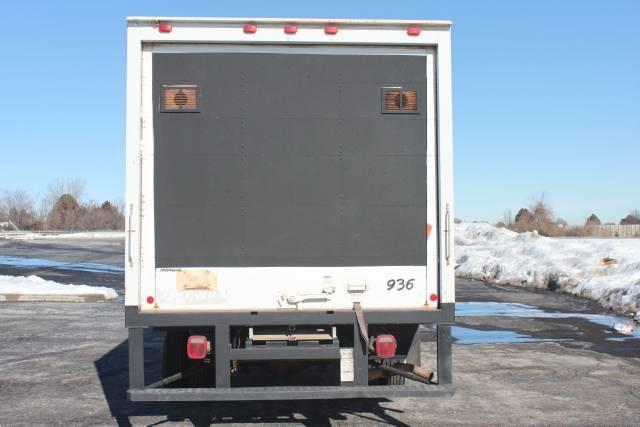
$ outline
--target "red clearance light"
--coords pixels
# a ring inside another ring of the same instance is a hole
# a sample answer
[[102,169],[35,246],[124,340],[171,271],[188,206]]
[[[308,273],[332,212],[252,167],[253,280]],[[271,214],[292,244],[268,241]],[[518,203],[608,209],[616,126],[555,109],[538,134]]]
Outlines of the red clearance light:
[[172,24],[168,22],[159,22],[158,26],[159,32],[164,33],[170,33],[172,30]]
[[298,28],[297,25],[289,24],[284,26],[284,32],[287,34],[293,34],[297,33]]
[[427,224],[426,227],[426,235],[427,239],[428,239],[432,230],[432,226],[431,224]]
[[257,26],[254,24],[245,24],[243,27],[243,32],[249,34],[251,34],[256,33],[257,29]]
[[394,336],[389,334],[384,334],[382,335],[378,335],[375,340],[375,347],[377,356],[382,359],[386,359],[393,358],[396,353],[397,344],[396,340]]
[[333,35],[337,34],[338,30],[338,26],[336,25],[327,25],[324,30],[325,34],[329,35]]
[[429,301],[436,302],[438,299],[438,295],[434,293],[432,293],[429,298],[431,300]]
[[191,359],[204,359],[207,354],[207,340],[205,336],[194,335],[189,337],[187,343],[187,356]]
[[153,296],[148,296],[146,300],[147,303],[149,304],[153,304],[155,300]]
[[421,31],[421,28],[417,27],[408,27],[407,30],[407,34],[411,36],[416,36],[420,35]]

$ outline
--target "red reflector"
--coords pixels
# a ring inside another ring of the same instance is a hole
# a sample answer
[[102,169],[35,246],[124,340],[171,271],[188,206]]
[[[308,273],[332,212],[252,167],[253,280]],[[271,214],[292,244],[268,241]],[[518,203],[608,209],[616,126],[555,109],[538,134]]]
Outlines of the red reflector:
[[148,296],[146,300],[147,303],[149,304],[153,304],[155,300],[153,296]]
[[172,24],[167,22],[160,22],[158,26],[159,32],[164,33],[170,33],[172,30]]
[[338,26],[336,25],[329,25],[325,27],[325,34],[332,35],[333,35],[337,34],[338,30]]
[[427,224],[426,227],[426,235],[427,239],[428,239],[432,230],[432,226],[431,224]]
[[199,336],[195,335],[189,337],[187,343],[187,354],[190,359],[204,359],[207,354],[207,340],[205,336]]
[[375,342],[375,347],[377,356],[383,359],[388,359],[394,357],[396,353],[397,344],[396,340],[394,336],[389,334],[383,335],[377,335]]
[[436,302],[438,299],[438,295],[434,293],[432,293],[429,298],[431,300],[429,301]]
[[407,34],[411,36],[416,36],[420,35],[421,31],[421,28],[417,27],[408,27],[407,30]]
[[293,34],[297,33],[298,28],[297,25],[285,25],[284,30],[285,33],[288,34]]
[[257,29],[257,26],[253,24],[245,24],[243,27],[243,32],[249,34],[251,34],[256,33]]

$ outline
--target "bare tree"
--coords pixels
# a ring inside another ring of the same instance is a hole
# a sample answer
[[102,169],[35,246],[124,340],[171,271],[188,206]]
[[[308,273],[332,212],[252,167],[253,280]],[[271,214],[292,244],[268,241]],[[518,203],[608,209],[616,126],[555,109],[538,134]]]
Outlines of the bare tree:
[[507,229],[512,229],[514,225],[514,219],[513,214],[511,209],[508,209],[503,212],[502,220],[501,221]]
[[554,218],[553,213],[546,199],[546,195],[544,193],[532,200],[529,210],[532,216],[532,222],[533,228],[543,235],[548,236],[553,234],[557,227],[557,224]]
[[3,212],[3,217],[20,229],[28,229],[41,228],[42,224],[34,209],[34,200],[23,190],[18,189],[11,191],[5,191],[0,199],[0,211]]
[[59,178],[49,184],[42,203],[43,204],[42,208],[43,212],[49,213],[61,196],[67,194],[73,197],[75,200],[80,201],[84,195],[86,185],[86,181],[81,178],[77,177],[75,178],[66,178],[68,179]]

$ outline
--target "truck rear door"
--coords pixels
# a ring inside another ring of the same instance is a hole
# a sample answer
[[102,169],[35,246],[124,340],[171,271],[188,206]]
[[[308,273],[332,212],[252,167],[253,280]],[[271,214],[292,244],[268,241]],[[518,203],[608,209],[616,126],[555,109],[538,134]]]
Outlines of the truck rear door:
[[142,232],[153,235],[153,247],[145,249],[153,261],[142,266],[154,280],[142,282],[142,299],[153,294],[156,308],[202,309],[349,308],[356,292],[364,307],[418,307],[429,303],[428,295],[437,289],[435,277],[427,282],[427,201],[429,189],[427,114],[428,110],[427,55],[423,49],[326,48],[310,47],[225,49],[213,48],[155,50],[152,56],[153,160],[141,179],[152,180],[153,191]]

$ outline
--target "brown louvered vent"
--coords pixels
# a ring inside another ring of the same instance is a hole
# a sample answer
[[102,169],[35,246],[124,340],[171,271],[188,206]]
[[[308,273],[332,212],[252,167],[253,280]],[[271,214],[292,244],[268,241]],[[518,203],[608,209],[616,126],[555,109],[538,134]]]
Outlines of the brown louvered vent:
[[194,85],[164,85],[162,89],[161,106],[161,111],[166,112],[198,112],[200,107],[199,102],[199,95],[198,86]]
[[418,113],[417,91],[413,90],[408,90],[401,88],[383,88],[383,113]]

